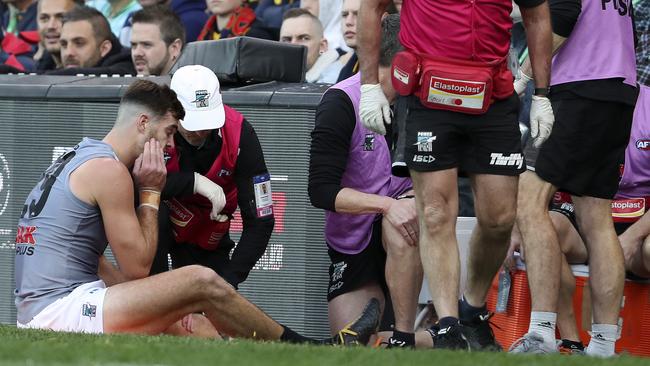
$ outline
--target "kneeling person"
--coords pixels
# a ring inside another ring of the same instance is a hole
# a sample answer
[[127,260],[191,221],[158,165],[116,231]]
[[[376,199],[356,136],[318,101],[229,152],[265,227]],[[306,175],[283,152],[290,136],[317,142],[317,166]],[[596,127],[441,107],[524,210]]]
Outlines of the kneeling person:
[[[361,122],[357,111],[360,98],[361,80],[358,74],[335,85],[327,91],[317,109],[315,127],[312,133],[309,192],[312,205],[327,210],[325,234],[331,260],[328,296],[331,330],[336,331],[348,323],[370,298],[388,299],[389,290],[395,314],[395,328],[388,346],[415,346],[415,336],[413,332],[417,299],[422,281],[422,273],[418,245],[418,226],[411,180],[391,176],[391,160],[387,141],[384,137],[365,128]],[[391,100],[396,96],[390,81],[390,63],[400,47],[397,37],[399,30],[399,17],[391,14],[382,23],[382,55],[379,68],[384,92]],[[426,336],[430,347],[431,336]]]

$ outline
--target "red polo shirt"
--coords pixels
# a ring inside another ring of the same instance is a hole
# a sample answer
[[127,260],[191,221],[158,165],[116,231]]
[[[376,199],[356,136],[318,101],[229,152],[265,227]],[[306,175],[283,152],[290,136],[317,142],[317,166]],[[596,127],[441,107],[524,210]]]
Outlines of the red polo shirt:
[[[511,0],[404,0],[401,15],[401,22],[400,41],[406,49],[414,52],[462,60],[481,61],[489,62],[503,58],[509,53],[512,23],[510,16],[512,8]],[[535,7],[546,0],[518,0],[517,4],[522,7]]]

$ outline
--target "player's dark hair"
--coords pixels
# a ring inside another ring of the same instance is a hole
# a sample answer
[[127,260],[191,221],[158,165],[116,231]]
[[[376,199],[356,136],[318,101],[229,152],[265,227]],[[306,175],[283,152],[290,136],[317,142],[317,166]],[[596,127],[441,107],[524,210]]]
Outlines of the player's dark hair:
[[135,104],[143,106],[152,112],[155,116],[160,117],[164,116],[169,111],[176,119],[183,120],[185,113],[183,106],[178,100],[175,92],[166,85],[160,85],[151,81],[141,79],[134,82],[126,91],[121,100],[122,104]]

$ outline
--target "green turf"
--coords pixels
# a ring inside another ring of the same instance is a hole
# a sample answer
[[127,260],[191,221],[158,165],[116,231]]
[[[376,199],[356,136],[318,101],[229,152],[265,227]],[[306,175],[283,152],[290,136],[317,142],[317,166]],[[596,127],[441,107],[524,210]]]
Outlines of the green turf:
[[505,354],[451,352],[427,350],[414,351],[404,350],[382,350],[366,348],[341,348],[291,345],[276,343],[267,343],[244,341],[211,341],[165,336],[105,335],[93,335],[71,334],[29,330],[21,330],[8,326],[0,326],[0,365],[180,365],[184,366],[197,365],[344,365],[367,366],[392,365],[406,366],[417,365],[451,365],[501,366],[518,365],[650,365],[650,360],[626,356],[605,360],[574,356],[516,356]]

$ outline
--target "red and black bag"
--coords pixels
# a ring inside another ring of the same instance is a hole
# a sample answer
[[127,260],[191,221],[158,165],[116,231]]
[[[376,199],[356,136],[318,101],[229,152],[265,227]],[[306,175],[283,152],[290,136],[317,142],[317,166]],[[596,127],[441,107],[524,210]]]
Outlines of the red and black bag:
[[[482,114],[487,111],[494,97],[493,92],[497,81],[500,92],[498,97],[512,95],[512,81],[506,82],[510,85],[503,85],[504,75],[505,59],[489,63],[451,59],[431,56],[417,55],[408,51],[402,51],[395,56],[391,69],[392,83],[397,93],[404,96],[414,94],[418,96],[422,104],[428,108],[448,110],[470,114]],[[509,88],[509,93],[503,90]]]

